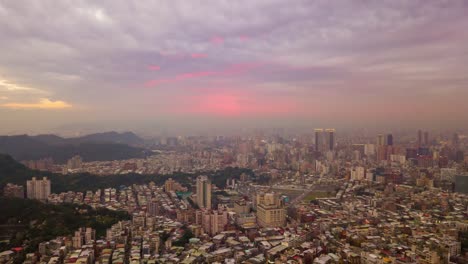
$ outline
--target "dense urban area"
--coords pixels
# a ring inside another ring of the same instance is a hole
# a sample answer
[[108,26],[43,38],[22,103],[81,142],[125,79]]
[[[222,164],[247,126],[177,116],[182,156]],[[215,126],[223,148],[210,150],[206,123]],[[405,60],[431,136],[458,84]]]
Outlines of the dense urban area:
[[[465,154],[468,146],[468,138],[462,133],[431,133],[419,130],[413,134],[341,135],[333,129],[317,129],[311,133],[293,136],[289,135],[257,133],[248,136],[224,137],[162,137],[140,145],[152,151],[147,157],[105,161],[94,161],[75,155],[62,164],[48,157],[35,160],[21,160],[22,165],[10,158],[5,158],[13,169],[1,171],[5,207],[0,218],[1,243],[0,263],[272,263],[360,263],[365,264],[402,263],[468,263],[468,158]],[[51,186],[65,179],[67,189],[58,192]],[[76,182],[83,174],[93,178],[78,186]],[[13,174],[21,172],[23,178],[15,178]],[[125,182],[116,181],[119,177],[126,178]]]

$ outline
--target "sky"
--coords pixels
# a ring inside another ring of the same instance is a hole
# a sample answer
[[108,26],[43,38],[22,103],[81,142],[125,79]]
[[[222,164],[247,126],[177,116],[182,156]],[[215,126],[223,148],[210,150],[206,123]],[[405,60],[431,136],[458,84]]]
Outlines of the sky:
[[321,126],[336,127],[467,127],[468,114],[468,0],[413,0],[409,1],[325,0],[248,0],[226,1],[221,0],[99,1],[0,1],[0,134],[123,130],[146,131],[176,128],[184,130],[215,130],[245,127]]

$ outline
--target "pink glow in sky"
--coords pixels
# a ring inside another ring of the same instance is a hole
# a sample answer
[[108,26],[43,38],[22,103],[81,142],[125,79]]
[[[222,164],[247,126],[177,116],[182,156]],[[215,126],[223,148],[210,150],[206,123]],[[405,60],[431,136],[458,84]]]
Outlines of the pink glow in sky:
[[[155,4],[149,1],[64,1],[57,5],[31,4],[25,1],[0,1],[0,50],[7,51],[0,54],[0,129],[22,133],[21,129],[28,126],[57,127],[71,123],[104,123],[117,118],[123,123],[132,122],[137,117],[152,121],[169,119],[184,125],[190,112],[202,119],[207,116],[224,116],[233,118],[220,118],[228,124],[234,119],[240,120],[255,116],[269,116],[274,121],[277,115],[297,123],[329,122],[333,124],[360,122],[373,126],[376,122],[423,126],[432,125],[468,126],[468,81],[466,70],[468,66],[468,0],[441,0],[407,1],[381,0],[370,4],[366,1],[288,1],[280,0],[258,1],[210,1],[202,6],[196,1],[159,1]],[[36,107],[42,98],[69,104],[67,108],[41,108],[43,115],[39,117]],[[101,17],[87,14],[76,10],[99,10]],[[136,15],[129,17],[129,6]]]
[[247,71],[261,66],[263,64],[257,63],[243,63],[241,64],[235,64],[231,65],[224,69],[219,71],[201,71],[189,72],[176,75],[172,78],[158,79],[151,80],[144,83],[144,87],[154,87],[163,84],[178,82],[179,81],[189,79],[210,76],[215,76],[240,74]]
[[161,69],[160,66],[154,65],[149,65],[148,68],[150,71],[157,71]]
[[245,35],[241,35],[240,37],[239,35],[239,39],[242,41],[246,41],[249,40],[249,37]]
[[191,57],[195,59],[200,58],[204,58],[208,56],[207,54],[203,53],[193,53],[192,52]]
[[198,114],[214,116],[236,117],[263,116],[290,114],[300,111],[296,103],[288,98],[267,98],[248,92],[240,92],[239,88],[231,88],[227,89],[219,89],[219,92],[215,89],[207,89],[204,91],[212,91],[189,96],[182,96],[179,100],[183,103],[172,110],[173,113],[184,114]]
[[149,81],[144,84],[145,87],[153,87],[157,86],[161,84],[164,84],[176,82],[182,80],[207,76],[214,75],[218,74],[218,72],[212,71],[203,71],[201,72],[193,72],[185,73],[177,75],[173,78],[161,79],[157,79]]
[[215,37],[212,37],[210,41],[212,41],[210,42],[216,45],[219,45],[224,43],[224,38],[217,36],[213,36]]

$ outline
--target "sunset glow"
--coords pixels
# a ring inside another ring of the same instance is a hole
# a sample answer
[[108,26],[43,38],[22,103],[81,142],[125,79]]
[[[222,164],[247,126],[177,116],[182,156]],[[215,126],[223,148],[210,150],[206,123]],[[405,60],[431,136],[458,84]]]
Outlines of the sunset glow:
[[125,124],[125,120],[150,120],[155,123],[169,121],[181,126],[187,121],[185,116],[211,126],[215,116],[228,125],[232,122],[242,124],[257,116],[273,124],[279,120],[287,120],[296,125],[316,123],[349,125],[358,122],[375,126],[389,126],[393,124],[455,126],[455,120],[468,120],[466,69],[468,65],[468,21],[466,1],[378,1],[372,4],[361,1],[340,2],[330,1],[211,1],[204,6],[192,1],[163,1],[157,4],[136,1],[131,4],[112,2],[48,5],[25,5],[6,2],[0,4],[0,99],[0,116],[8,116],[10,109],[23,109],[21,116],[9,119],[8,127],[15,127],[35,121],[35,109],[41,109],[53,116],[62,111],[73,116],[54,116],[49,125],[59,126],[76,123]]

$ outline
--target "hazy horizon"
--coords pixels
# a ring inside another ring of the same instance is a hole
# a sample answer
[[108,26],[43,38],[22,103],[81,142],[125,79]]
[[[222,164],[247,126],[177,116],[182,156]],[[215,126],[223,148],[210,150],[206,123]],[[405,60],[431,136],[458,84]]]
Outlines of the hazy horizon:
[[306,129],[316,127],[332,127],[344,130],[364,128],[372,130],[421,129],[445,130],[467,128],[468,69],[468,1],[440,1],[208,1],[200,2],[171,0],[152,3],[137,1],[98,1],[65,2],[49,1],[19,2],[0,2],[0,103],[0,134],[23,134],[54,133],[68,135],[116,130],[129,131],[151,135],[165,130],[183,133],[223,133],[235,130],[262,128]]

